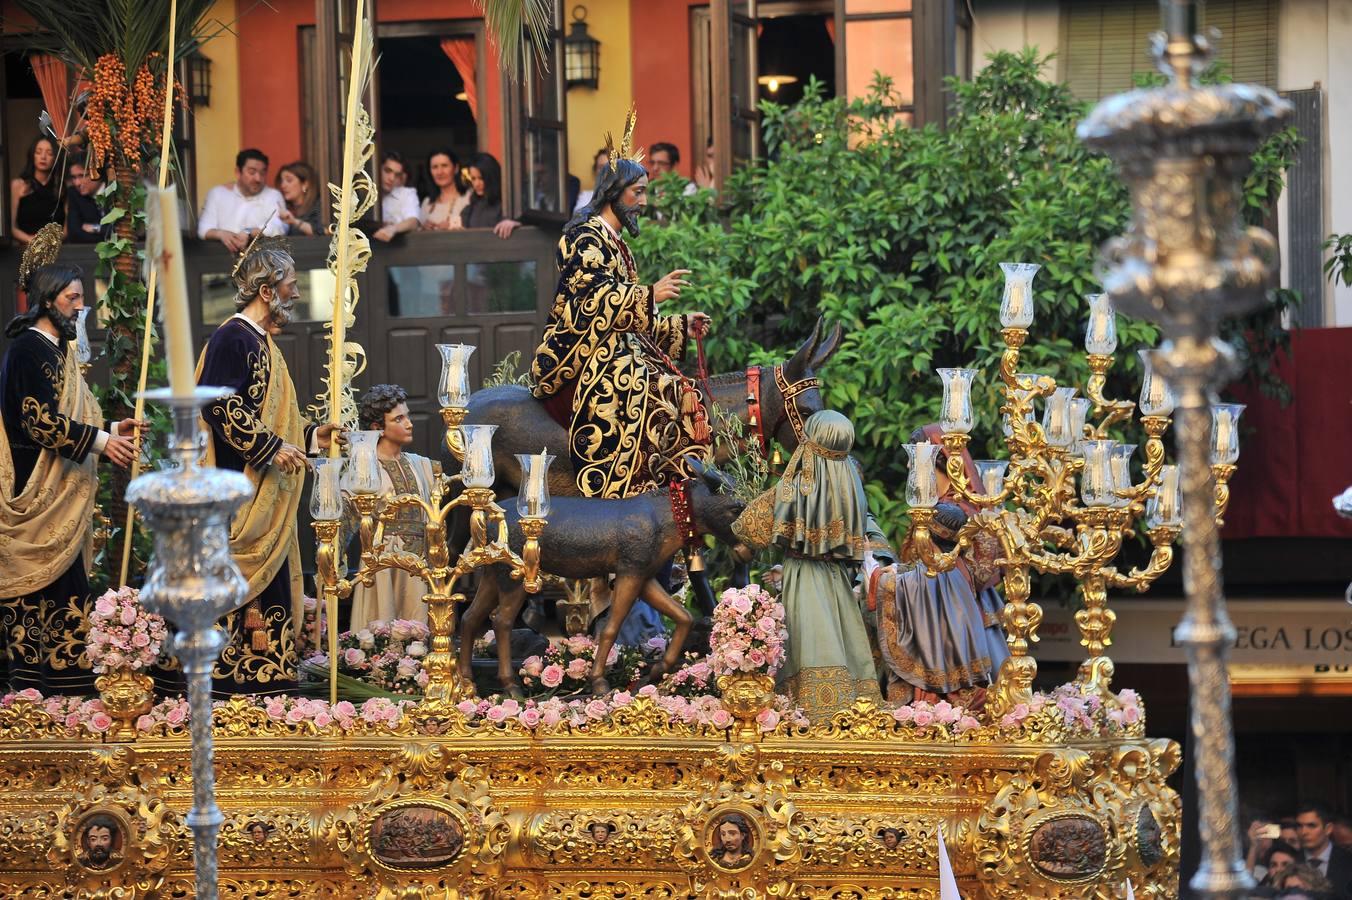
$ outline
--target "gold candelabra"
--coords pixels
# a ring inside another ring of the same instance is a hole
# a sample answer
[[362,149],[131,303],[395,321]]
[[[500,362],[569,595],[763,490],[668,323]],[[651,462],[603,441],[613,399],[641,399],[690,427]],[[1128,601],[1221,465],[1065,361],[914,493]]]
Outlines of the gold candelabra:
[[[1044,611],[1031,598],[1030,572],[1072,575],[1085,604],[1074,616],[1087,654],[1076,676],[1083,689],[1112,704],[1113,661],[1106,655],[1117,614],[1108,605],[1109,589],[1144,591],[1170,567],[1182,525],[1178,469],[1166,463],[1163,443],[1174,401],[1164,380],[1154,373],[1150,353],[1142,351],[1145,374],[1139,407],[1146,448],[1139,481],[1134,481],[1130,463],[1136,447],[1108,439],[1110,427],[1131,421],[1139,404],[1109,398],[1103,393],[1117,343],[1114,313],[1106,294],[1091,295],[1086,347],[1091,374],[1082,399],[1047,376],[1019,372],[1019,359],[1033,318],[1032,281],[1038,265],[1006,263],[1001,315],[1004,349],[1000,365],[1003,429],[1009,460],[976,462],[981,485],[973,485],[964,459],[974,421],[970,396],[976,369],[940,369],[945,397],[940,418],[942,448],[934,443],[905,445],[912,461],[906,496],[912,513],[908,543],[931,574],[952,569],[983,532],[999,542],[1006,604],[1001,615],[1011,654],[1001,667],[989,707],[996,718],[1030,699],[1038,664],[1030,654]],[[1238,451],[1236,421],[1241,407],[1221,404],[1213,408],[1217,521],[1223,513]],[[947,458],[942,470],[952,496],[976,509],[958,531],[953,548],[945,552],[935,544],[931,530],[940,494],[935,463],[941,449]],[[1125,571],[1114,565],[1126,538],[1133,536],[1142,516],[1152,551],[1146,565]],[[1036,420],[1034,403],[1041,398],[1046,406],[1041,423]]]
[[[425,581],[431,648],[423,663],[428,674],[424,709],[438,716],[475,691],[459,674],[453,658],[453,639],[456,632],[456,605],[467,598],[455,590],[460,579],[482,567],[507,564],[529,593],[538,592],[542,586],[539,540],[547,524],[548,498],[547,469],[552,458],[542,454],[521,456],[525,489],[518,500],[519,522],[524,540],[519,556],[509,545],[505,511],[495,502],[492,438],[496,425],[463,425],[463,396],[442,394],[442,416],[447,425],[446,443],[465,460],[461,473],[449,477],[436,470],[429,497],[408,493],[382,497],[376,447],[379,431],[352,433],[349,459],[320,461],[311,503],[318,546],[316,564],[321,602],[328,602],[328,635],[332,701],[336,701],[337,599],[349,596],[358,583],[372,588],[376,572],[397,569]],[[402,510],[419,509],[424,520],[425,548],[423,555],[391,546],[385,532]],[[361,546],[360,565],[351,578],[341,576],[344,495],[354,511]],[[463,506],[470,510],[470,543],[453,559],[447,536],[447,522],[452,511]],[[454,360],[444,357],[446,367],[460,366],[459,381],[465,383],[463,367],[474,347],[462,347]],[[445,500],[452,483],[461,482],[463,490],[457,497]]]

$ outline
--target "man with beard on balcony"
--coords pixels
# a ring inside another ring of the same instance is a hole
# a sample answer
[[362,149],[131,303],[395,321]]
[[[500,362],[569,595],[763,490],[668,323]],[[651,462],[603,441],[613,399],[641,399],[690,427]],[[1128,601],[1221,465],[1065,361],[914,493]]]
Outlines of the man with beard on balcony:
[[272,339],[291,321],[299,294],[294,260],[281,246],[265,245],[248,248],[234,271],[237,313],[220,325],[212,336],[197,366],[198,384],[230,388],[233,393],[204,407],[203,416],[209,435],[206,464],[245,473],[255,485],[255,493],[235,515],[230,534],[231,553],[248,582],[248,603],[228,615],[223,624],[230,639],[213,672],[217,693],[278,694],[296,688],[296,629],[304,618],[296,518],[309,453],[327,449],[337,430],[333,424],[315,425],[303,422],[286,361]]

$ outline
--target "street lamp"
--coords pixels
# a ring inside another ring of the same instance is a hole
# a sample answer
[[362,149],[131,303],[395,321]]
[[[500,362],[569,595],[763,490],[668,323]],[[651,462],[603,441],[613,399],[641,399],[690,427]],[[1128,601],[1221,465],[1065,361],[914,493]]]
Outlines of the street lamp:
[[572,11],[573,19],[570,32],[564,39],[565,71],[566,84],[568,88],[579,87],[597,88],[599,80],[599,52],[600,42],[589,34],[586,21],[587,9],[582,5],[576,5]]

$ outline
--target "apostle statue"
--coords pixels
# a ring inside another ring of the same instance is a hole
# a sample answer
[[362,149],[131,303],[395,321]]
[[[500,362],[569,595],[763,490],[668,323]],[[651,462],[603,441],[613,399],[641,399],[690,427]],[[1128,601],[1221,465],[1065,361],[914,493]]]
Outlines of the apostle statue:
[[[413,441],[413,425],[407,405],[407,392],[397,385],[379,384],[371,387],[360,399],[358,413],[360,427],[381,432],[375,450],[380,465],[381,497],[409,494],[430,502],[435,477],[431,459],[404,451]],[[423,599],[428,589],[423,579],[399,569],[386,569],[375,573],[371,584],[359,583],[353,588],[351,630],[360,631],[376,620],[387,622],[399,619],[427,622],[427,607]],[[387,550],[408,552],[420,557],[426,557],[426,514],[421,508],[405,506],[397,511],[384,529]]]
[[230,532],[231,554],[248,582],[248,603],[225,618],[224,625],[230,639],[214,669],[215,689],[218,693],[277,694],[296,687],[296,629],[304,619],[296,516],[308,464],[306,456],[328,448],[337,428],[333,424],[315,425],[304,423],[286,362],[272,338],[291,321],[299,293],[294,259],[283,247],[262,243],[245,250],[234,272],[237,313],[216,329],[197,365],[198,384],[230,388],[231,394],[204,407],[203,418],[208,435],[206,464],[245,473],[254,484],[254,495],[237,511]]
[[125,469],[135,459],[138,421],[127,418],[104,429],[99,406],[84,379],[75,352],[78,313],[84,302],[82,271],[76,266],[51,264],[36,267],[22,280],[30,306],[5,328],[9,341],[0,370],[0,518],[0,652],[10,690],[34,688],[47,695],[91,693],[94,679],[84,654],[89,598],[88,569],[92,562],[92,522],[97,489],[96,460],[100,454]]
[[697,387],[676,367],[690,337],[703,333],[709,318],[703,313],[663,316],[657,311],[660,303],[679,297],[688,270],[676,269],[652,284],[640,284],[637,267],[620,230],[638,234],[640,216],[647,203],[648,178],[639,153],[631,153],[632,111],[620,148],[609,147],[609,163],[602,167],[593,196],[565,227],[556,255],[560,274],[555,301],[532,367],[534,395],[544,402],[552,417],[569,429],[569,451],[581,493],[589,497],[626,497],[664,485],[672,476],[689,477],[681,461],[688,453],[707,461],[712,438]]

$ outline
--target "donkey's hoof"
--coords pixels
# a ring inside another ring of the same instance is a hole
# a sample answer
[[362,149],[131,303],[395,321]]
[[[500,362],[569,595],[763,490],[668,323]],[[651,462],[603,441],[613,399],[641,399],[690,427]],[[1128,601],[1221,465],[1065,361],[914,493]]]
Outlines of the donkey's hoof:
[[606,679],[602,675],[591,679],[590,685],[593,696],[597,697],[601,697],[609,693],[611,689]]
[[513,681],[502,681],[500,685],[502,693],[513,699],[520,701],[525,699],[525,695],[521,685]]

